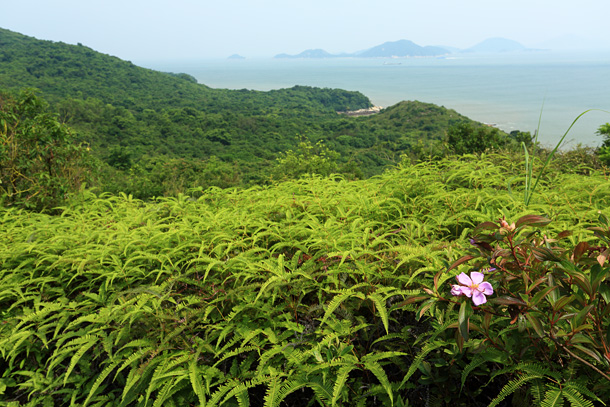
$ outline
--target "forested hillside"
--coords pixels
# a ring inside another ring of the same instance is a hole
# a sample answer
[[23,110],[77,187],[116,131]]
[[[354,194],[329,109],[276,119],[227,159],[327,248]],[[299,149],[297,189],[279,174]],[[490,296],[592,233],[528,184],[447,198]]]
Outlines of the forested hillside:
[[[187,74],[164,73],[138,67],[129,62],[97,52],[85,46],[42,41],[0,28],[0,90],[17,92],[25,88],[37,88],[62,121],[75,130],[80,141],[87,143],[102,169],[95,183],[105,190],[131,192],[142,198],[173,193],[166,184],[178,184],[186,188],[197,186],[233,186],[267,183],[279,159],[286,158],[286,153],[299,157],[318,156],[327,152],[332,164],[309,170],[317,173],[338,172],[352,178],[362,178],[377,174],[399,161],[402,153],[414,156],[443,154],[448,147],[442,144],[457,125],[467,126],[467,132],[495,141],[482,147],[509,145],[513,139],[498,130],[486,128],[451,110],[419,102],[404,102],[386,109],[376,116],[355,118],[338,115],[337,111],[365,108],[372,105],[367,97],[357,92],[299,86],[266,92],[243,90],[210,89]],[[298,173],[301,168],[292,168],[290,173]]]

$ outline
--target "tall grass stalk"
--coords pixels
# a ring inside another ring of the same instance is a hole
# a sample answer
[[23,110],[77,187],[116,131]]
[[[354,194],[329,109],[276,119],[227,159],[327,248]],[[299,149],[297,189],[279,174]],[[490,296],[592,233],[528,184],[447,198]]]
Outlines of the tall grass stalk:
[[[598,109],[588,109],[576,117],[559,141],[555,147],[548,156],[545,161],[536,178],[535,182],[532,187],[533,177],[533,163],[530,157],[526,146],[523,141],[522,144],[524,150],[525,162],[525,175],[526,173],[524,196],[524,203],[527,208],[542,176],[546,168],[572,128],[581,117],[592,111],[599,111],[607,113],[610,113],[609,111]],[[534,142],[534,146],[536,146],[538,142],[538,136],[540,132],[540,127],[543,109],[544,107],[544,101],[540,114]]]

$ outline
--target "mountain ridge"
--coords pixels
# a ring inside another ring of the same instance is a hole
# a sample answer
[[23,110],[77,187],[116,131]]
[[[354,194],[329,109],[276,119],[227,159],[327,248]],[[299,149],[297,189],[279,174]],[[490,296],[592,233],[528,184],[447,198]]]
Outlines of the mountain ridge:
[[439,45],[433,45],[421,46],[409,40],[403,39],[395,41],[388,41],[370,48],[350,53],[331,54],[323,49],[309,49],[295,55],[291,55],[284,53],[275,55],[274,58],[279,59],[300,59],[355,58],[397,58],[420,57],[438,57],[450,54],[469,53],[500,53],[526,51],[530,49],[516,41],[500,37],[492,37],[484,40],[468,48],[460,49],[455,47]]

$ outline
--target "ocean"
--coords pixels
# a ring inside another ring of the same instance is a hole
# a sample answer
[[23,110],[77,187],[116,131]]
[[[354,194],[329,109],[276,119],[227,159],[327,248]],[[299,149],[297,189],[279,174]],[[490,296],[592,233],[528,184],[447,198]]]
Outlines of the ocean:
[[[361,59],[355,58],[320,59],[235,59],[149,62],[138,63],[148,68],[169,72],[183,72],[192,75],[201,83],[214,88],[268,90],[303,85],[361,91],[376,105],[386,107],[404,100],[415,100],[432,103],[453,109],[472,119],[494,125],[507,132],[517,130],[535,132],[542,111],[539,140],[544,146],[555,146],[579,114],[589,109],[602,109],[610,112],[610,53],[533,51],[529,52],[488,55],[460,54],[437,58]],[[599,126],[610,121],[610,113],[592,111],[581,117],[567,135],[562,148],[574,147],[578,144],[598,146],[603,139],[595,134]]]

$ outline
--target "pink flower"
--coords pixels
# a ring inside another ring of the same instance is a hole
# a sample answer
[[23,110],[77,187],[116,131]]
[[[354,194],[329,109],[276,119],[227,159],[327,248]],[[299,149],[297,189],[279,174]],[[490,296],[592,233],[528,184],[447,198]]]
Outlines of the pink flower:
[[451,294],[456,296],[463,295],[473,299],[473,304],[477,306],[487,302],[486,295],[490,295],[493,294],[493,286],[488,282],[483,282],[484,274],[479,272],[472,272],[470,277],[463,272],[456,278],[461,285],[452,285]]

